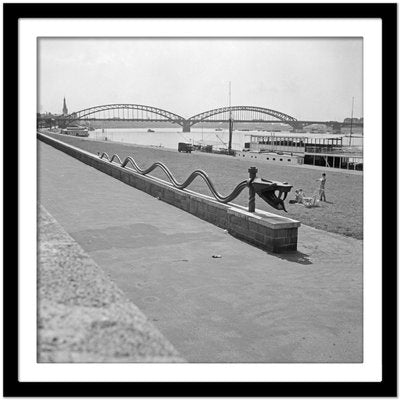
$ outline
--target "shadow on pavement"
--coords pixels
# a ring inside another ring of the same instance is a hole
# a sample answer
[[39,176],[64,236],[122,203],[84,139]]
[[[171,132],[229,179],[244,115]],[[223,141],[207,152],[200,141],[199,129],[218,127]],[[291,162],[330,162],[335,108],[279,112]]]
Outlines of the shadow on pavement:
[[310,265],[314,264],[310,261],[308,254],[300,252],[301,251],[295,251],[284,253],[275,253],[271,251],[269,251],[253,243],[249,242],[244,239],[231,235],[233,237],[236,239],[241,241],[249,245],[259,249],[272,256],[278,257],[278,258],[289,261],[289,262],[293,262],[304,265]]
[[292,262],[298,263],[304,265],[312,265],[313,263],[309,260],[309,255],[298,251],[295,252],[287,253],[276,254],[278,253],[269,253],[279,258]]

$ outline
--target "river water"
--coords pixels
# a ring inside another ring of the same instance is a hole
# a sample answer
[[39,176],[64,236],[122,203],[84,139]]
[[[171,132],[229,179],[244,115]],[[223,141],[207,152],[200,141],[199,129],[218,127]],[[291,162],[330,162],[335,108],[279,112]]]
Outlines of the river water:
[[[221,130],[197,128],[192,128],[190,132],[184,132],[180,129],[172,128],[152,128],[153,132],[149,132],[145,129],[141,128],[137,129],[130,128],[126,129],[120,129],[109,128],[105,129],[98,129],[89,132],[89,137],[101,140],[105,140],[151,146],[162,147],[173,149],[177,149],[179,142],[208,145],[213,145],[213,149],[227,148],[229,139],[229,133],[228,129]],[[264,135],[268,136],[273,135],[273,133],[264,131],[241,131],[235,130],[232,135],[232,149],[241,151],[244,147],[244,143],[250,140],[249,135]],[[283,132],[283,131],[274,133],[277,138],[278,137],[288,136],[293,137],[334,138],[343,137],[343,146],[349,146],[349,137],[343,135],[321,134]],[[351,145],[362,149],[363,143],[363,139],[361,135],[351,137]]]

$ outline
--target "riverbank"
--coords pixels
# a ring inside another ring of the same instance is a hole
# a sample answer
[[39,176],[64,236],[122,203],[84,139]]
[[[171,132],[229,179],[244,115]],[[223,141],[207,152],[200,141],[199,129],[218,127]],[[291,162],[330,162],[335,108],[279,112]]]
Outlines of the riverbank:
[[[306,195],[312,196],[317,190],[318,184],[317,180],[321,175],[321,170],[315,169],[269,164],[252,160],[248,161],[228,156],[194,152],[189,154],[163,148],[142,146],[125,143],[96,141],[75,137],[56,134],[49,135],[93,153],[106,152],[110,155],[117,154],[122,158],[132,156],[142,168],[150,166],[154,162],[159,161],[165,163],[178,181],[184,181],[193,170],[200,169],[206,171],[218,191],[225,196],[242,180],[248,178],[248,168],[255,165],[258,169],[258,176],[267,179],[291,183],[293,188],[286,201],[287,213],[273,209],[259,198],[256,199],[256,207],[263,210],[287,216],[315,228],[359,239],[363,239],[363,176],[342,171],[324,171],[327,175],[326,192],[327,202],[318,207],[309,209],[297,204],[289,204],[288,200],[294,197],[294,189],[302,188]],[[208,195],[210,190],[201,179],[194,181],[188,189]],[[248,193],[244,191],[234,202],[241,205],[246,206],[248,201]],[[158,169],[151,174],[162,179],[166,179],[164,173]]]

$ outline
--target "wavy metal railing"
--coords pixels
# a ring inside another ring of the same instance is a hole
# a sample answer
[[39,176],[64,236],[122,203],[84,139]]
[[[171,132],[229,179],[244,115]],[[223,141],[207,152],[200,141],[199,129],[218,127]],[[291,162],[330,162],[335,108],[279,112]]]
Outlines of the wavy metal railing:
[[[102,154],[98,153],[100,159],[106,158],[111,164],[116,160],[123,169],[129,164],[132,165],[133,169],[141,175],[146,175],[159,167],[167,176],[172,185],[177,188],[183,190],[198,176],[204,180],[214,197],[218,202],[227,203],[235,199],[247,186],[249,189],[249,201],[248,208],[250,212],[255,212],[255,192],[271,206],[277,209],[286,211],[284,201],[292,186],[285,183],[272,181],[256,178],[257,168],[253,167],[249,168],[249,179],[243,181],[238,184],[229,195],[225,196],[221,195],[215,188],[207,173],[201,170],[195,170],[183,183],[179,183],[172,174],[166,165],[160,162],[156,162],[146,169],[141,169],[133,158],[129,156],[122,161],[116,153],[111,158],[107,153],[103,152]],[[278,191],[278,197],[276,194]]]
[[224,196],[218,193],[208,175],[203,170],[196,170],[190,174],[190,175],[183,183],[179,183],[172,174],[166,165],[160,162],[156,162],[146,169],[141,169],[133,158],[129,156],[122,161],[116,153],[110,158],[107,153],[103,152],[100,156],[101,159],[105,157],[108,161],[112,162],[116,159],[123,169],[129,164],[133,165],[134,170],[142,175],[145,175],[151,172],[158,167],[166,174],[169,180],[173,185],[175,187],[179,189],[184,189],[198,176],[202,178],[206,183],[216,200],[222,203],[228,203],[238,196],[242,191],[242,190],[248,186],[248,180],[241,181],[228,196]]

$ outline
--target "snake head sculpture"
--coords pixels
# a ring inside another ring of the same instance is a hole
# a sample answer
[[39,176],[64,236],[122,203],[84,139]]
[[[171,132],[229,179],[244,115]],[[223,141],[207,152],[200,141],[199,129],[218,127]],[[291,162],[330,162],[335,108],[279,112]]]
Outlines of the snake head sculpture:
[[272,207],[278,210],[283,210],[287,213],[284,203],[288,193],[291,190],[292,186],[285,182],[271,181],[264,179],[260,178],[256,178],[248,184],[252,185],[256,193],[266,202]]

